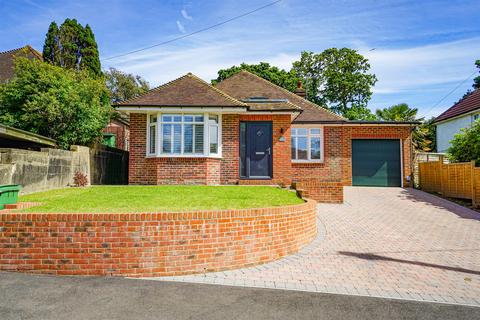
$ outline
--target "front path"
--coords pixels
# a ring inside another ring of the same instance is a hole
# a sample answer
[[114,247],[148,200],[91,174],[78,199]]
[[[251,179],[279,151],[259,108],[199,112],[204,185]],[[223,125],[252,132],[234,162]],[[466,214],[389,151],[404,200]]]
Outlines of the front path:
[[154,278],[158,280],[164,280],[298,290],[394,298],[414,300],[465,304],[480,306],[480,214],[447,201],[417,190],[406,190],[398,188],[361,188],[351,187],[345,189],[345,203],[341,205],[319,204],[319,235],[315,241],[297,254],[264,265],[244,269],[190,276]]

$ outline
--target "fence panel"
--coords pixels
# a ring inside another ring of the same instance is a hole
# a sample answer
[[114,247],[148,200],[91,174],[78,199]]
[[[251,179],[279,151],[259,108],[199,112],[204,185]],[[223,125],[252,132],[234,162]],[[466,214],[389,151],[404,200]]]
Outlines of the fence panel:
[[447,197],[467,199],[471,199],[474,205],[480,204],[480,168],[475,168],[474,162],[462,163],[443,163],[442,158],[440,161],[430,162],[423,162],[419,163],[419,167],[420,189],[430,192],[437,192]]
[[114,184],[128,184],[128,169],[129,153],[123,150],[102,145],[97,145],[90,150],[91,184],[98,185],[106,184],[110,185]]

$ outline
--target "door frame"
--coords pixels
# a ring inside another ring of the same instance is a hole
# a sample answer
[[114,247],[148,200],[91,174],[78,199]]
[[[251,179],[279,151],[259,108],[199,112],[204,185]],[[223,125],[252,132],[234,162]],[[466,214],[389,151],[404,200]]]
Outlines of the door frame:
[[404,161],[403,156],[404,158],[403,149],[403,140],[400,138],[384,138],[386,139],[378,138],[369,138],[360,137],[358,138],[351,138],[350,141],[351,154],[350,157],[350,173],[351,173],[350,177],[351,185],[353,185],[353,140],[398,140],[399,142],[400,154],[399,153],[400,159],[400,183],[401,183],[400,187],[404,189]]
[[[239,162],[244,161],[245,169],[245,175],[242,175],[241,169],[241,165],[239,165],[239,176],[241,180],[273,180],[273,121],[252,121],[244,120],[240,122],[239,129]],[[269,167],[269,176],[249,176],[250,166],[250,161],[248,143],[249,137],[248,130],[249,124],[265,124],[269,125],[270,129],[270,150],[271,150],[268,163]],[[246,159],[242,160],[241,147],[242,143],[242,139],[245,139],[245,144],[246,148],[245,153],[245,158]],[[245,137],[242,137],[240,130],[240,127],[243,122],[246,126],[245,131]]]

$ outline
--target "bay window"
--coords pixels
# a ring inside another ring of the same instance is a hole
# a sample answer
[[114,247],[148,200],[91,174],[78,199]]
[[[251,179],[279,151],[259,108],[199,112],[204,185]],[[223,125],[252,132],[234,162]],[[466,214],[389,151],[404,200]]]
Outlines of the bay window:
[[293,161],[298,162],[323,162],[323,128],[312,128],[298,127],[291,129],[291,157]]
[[[220,115],[214,114],[197,114],[193,113],[171,114],[162,113],[158,114],[149,115],[149,122],[147,134],[147,142],[149,146],[148,155],[153,156],[171,157],[180,156],[220,156]],[[158,142],[158,148],[154,147]]]

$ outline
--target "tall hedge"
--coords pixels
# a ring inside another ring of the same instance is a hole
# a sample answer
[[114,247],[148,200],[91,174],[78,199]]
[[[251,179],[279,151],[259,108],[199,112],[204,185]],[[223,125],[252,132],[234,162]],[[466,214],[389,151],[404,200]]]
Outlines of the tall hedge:
[[5,84],[0,85],[0,123],[43,135],[57,140],[60,147],[68,149],[71,144],[87,145],[92,143],[102,135],[102,130],[108,123],[112,111],[109,101],[109,94],[105,84],[103,78],[92,78],[86,70],[77,71],[66,69],[36,60],[31,60],[24,58],[16,58],[15,78]]

